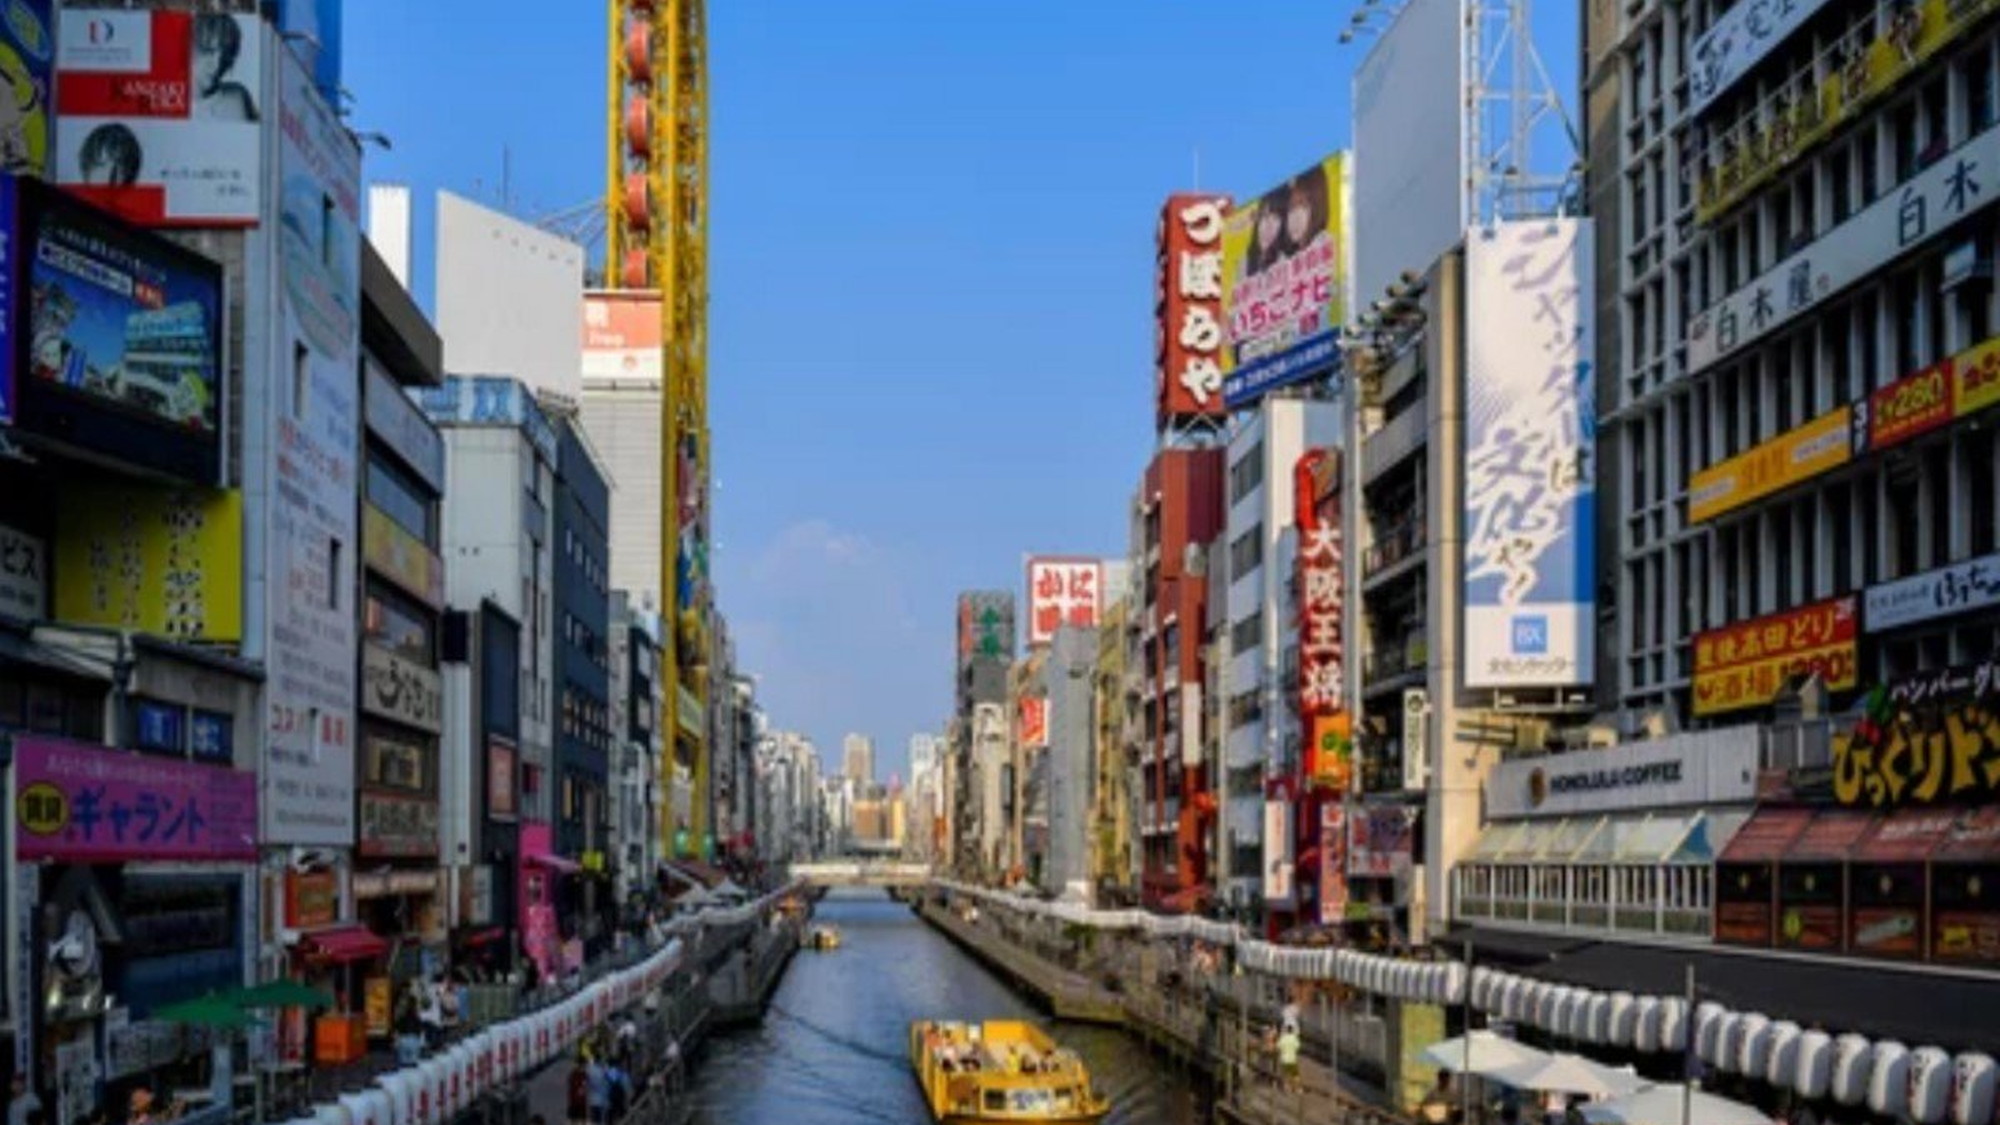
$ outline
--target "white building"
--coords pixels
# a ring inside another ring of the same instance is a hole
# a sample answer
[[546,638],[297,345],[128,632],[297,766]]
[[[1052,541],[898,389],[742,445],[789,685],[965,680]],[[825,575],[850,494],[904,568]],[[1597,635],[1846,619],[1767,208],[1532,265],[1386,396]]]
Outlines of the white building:
[[1291,559],[1295,553],[1293,471],[1306,449],[1340,444],[1342,406],[1334,400],[1268,397],[1232,418],[1227,451],[1224,599],[1224,651],[1228,654],[1221,675],[1222,750],[1225,780],[1220,853],[1229,901],[1240,908],[1260,903],[1263,891],[1259,876],[1270,858],[1264,855],[1263,809],[1266,777],[1290,772],[1300,756],[1301,736],[1290,690],[1297,665],[1297,630]]
[[660,630],[659,615],[634,607],[629,591],[613,591],[611,606],[610,656],[614,746],[610,786],[615,853],[618,857],[619,895],[621,899],[646,885],[665,857],[657,763],[665,747],[657,719]]

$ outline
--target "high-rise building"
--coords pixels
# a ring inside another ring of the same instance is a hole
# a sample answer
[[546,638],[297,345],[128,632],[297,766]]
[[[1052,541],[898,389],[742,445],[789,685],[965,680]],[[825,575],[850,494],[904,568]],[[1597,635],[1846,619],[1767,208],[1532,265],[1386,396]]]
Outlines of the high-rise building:
[[872,782],[874,774],[874,748],[872,738],[858,733],[850,733],[843,738],[843,777],[865,784]]
[[[553,820],[558,852],[581,862],[587,871],[609,873],[611,727],[609,691],[609,498],[612,487],[569,402],[544,395],[543,402],[555,426],[559,449],[552,522],[554,641],[556,810]],[[616,905],[598,878],[564,879],[563,915],[574,920],[588,950],[605,943],[614,927]]]

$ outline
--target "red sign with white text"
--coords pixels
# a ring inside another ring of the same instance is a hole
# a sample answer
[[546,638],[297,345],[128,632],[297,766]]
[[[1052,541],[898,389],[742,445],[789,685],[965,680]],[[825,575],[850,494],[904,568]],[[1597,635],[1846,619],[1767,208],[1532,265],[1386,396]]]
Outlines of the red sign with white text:
[[1953,359],[1947,359],[1872,392],[1867,401],[1865,418],[1856,417],[1857,437],[1865,437],[1865,447],[1872,451],[1901,442],[1950,423],[1957,416]]
[[1036,696],[1023,696],[1019,702],[1019,743],[1024,748],[1040,748],[1048,745],[1047,699]]
[[1089,628],[1097,627],[1101,610],[1103,563],[1095,559],[1033,558],[1028,563],[1029,645],[1047,644],[1062,625]]
[[1345,709],[1344,626],[1344,555],[1339,492],[1341,462],[1337,450],[1315,449],[1306,452],[1295,465],[1294,483],[1298,548],[1297,574],[1299,586],[1300,631],[1299,710],[1303,716],[1329,715]]
[[1157,229],[1156,346],[1157,420],[1163,424],[1172,419],[1222,416],[1225,412],[1221,361],[1224,342],[1222,233],[1230,202],[1227,196],[1182,193],[1170,196],[1162,209]]

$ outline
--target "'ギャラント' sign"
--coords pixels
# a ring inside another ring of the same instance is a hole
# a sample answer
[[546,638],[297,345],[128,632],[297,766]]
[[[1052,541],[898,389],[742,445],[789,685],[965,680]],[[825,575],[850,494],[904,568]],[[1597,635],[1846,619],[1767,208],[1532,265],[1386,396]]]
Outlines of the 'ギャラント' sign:
[[78,862],[117,862],[147,860],[255,860],[257,848],[256,778],[248,772],[83,745],[53,738],[20,737],[15,740],[17,855],[23,861],[50,859]]

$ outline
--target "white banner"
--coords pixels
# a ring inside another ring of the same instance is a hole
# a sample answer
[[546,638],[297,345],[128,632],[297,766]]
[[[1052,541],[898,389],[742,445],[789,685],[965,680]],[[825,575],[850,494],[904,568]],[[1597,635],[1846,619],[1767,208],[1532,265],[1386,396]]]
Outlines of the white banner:
[[1697,116],[1818,11],[1827,0],[1743,0],[1721,14],[1707,32],[1697,39],[1688,53],[1689,117]]
[[1933,163],[1910,180],[1887,191],[1871,205],[1700,314],[1690,325],[1687,343],[1689,374],[1697,373],[1788,322],[1825,299],[1879,270],[1882,265],[1993,201],[1993,170],[2000,167],[2000,128],[1996,126]]
[[1875,633],[2000,604],[2000,554],[1993,554],[1869,588],[1864,595],[1864,632]]
[[1263,895],[1268,902],[1290,903],[1294,895],[1294,870],[1293,839],[1289,802],[1274,800],[1265,802],[1262,839]]
[[1469,689],[1589,685],[1594,673],[1595,542],[1593,241],[1588,221],[1559,219],[1510,222],[1468,238],[1465,260],[1467,302],[1464,495],[1464,680]]
[[0,616],[32,621],[42,619],[46,613],[46,546],[43,540],[0,524]]

